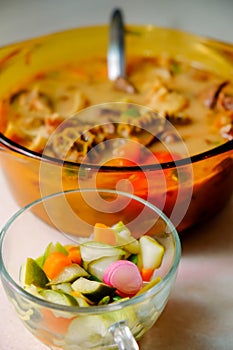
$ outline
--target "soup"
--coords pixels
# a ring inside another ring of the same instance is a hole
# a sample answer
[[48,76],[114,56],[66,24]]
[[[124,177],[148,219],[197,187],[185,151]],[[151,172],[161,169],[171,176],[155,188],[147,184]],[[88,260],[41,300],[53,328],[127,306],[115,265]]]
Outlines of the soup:
[[[52,133],[57,129],[60,124],[65,122],[75,113],[87,107],[110,102],[124,102],[129,104],[131,119],[135,119],[134,112],[131,104],[146,106],[166,120],[170,121],[179,132],[180,138],[170,131],[164,126],[159,133],[159,137],[162,142],[148,142],[153,152],[161,149],[162,143],[169,144],[169,149],[183,156],[180,150],[180,140],[184,141],[191,156],[208,150],[233,138],[233,87],[232,82],[228,81],[213,73],[196,66],[188,62],[175,59],[166,55],[162,55],[155,57],[132,57],[128,59],[127,72],[127,81],[121,77],[114,82],[108,81],[106,61],[104,57],[95,57],[76,64],[68,64],[48,72],[40,72],[24,85],[19,86],[2,101],[2,113],[1,118],[6,121],[4,135],[31,150],[42,153]],[[81,162],[83,158],[97,142],[97,139],[101,133],[101,142],[113,137],[107,128],[94,130],[91,127],[92,141],[89,136],[80,141],[79,132],[75,139],[71,139],[66,126],[57,135],[56,139],[49,149],[49,156],[65,159],[74,162]],[[126,134],[127,138],[134,138],[138,136],[134,129]],[[65,147],[69,138],[70,150],[63,156],[63,147]],[[125,135],[115,130],[113,134],[122,138]],[[80,132],[79,128],[75,125],[66,124]],[[140,156],[139,164],[144,164],[144,160]],[[151,121],[142,122],[142,128]],[[129,81],[133,89],[128,89]],[[86,126],[82,125],[84,131]]]

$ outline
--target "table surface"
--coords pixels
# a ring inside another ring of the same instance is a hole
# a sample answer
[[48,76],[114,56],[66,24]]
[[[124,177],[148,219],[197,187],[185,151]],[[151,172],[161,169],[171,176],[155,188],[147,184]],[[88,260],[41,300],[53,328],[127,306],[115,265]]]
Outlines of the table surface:
[[[210,350],[233,350],[233,210],[233,196],[226,207],[214,218],[206,224],[191,230],[182,238],[182,257],[177,279],[170,299],[162,315],[156,324],[140,341],[140,350],[158,349],[169,350]],[[32,0],[0,0],[0,46],[13,42],[63,29],[84,25],[107,23],[110,13],[116,2],[109,0],[90,1]],[[191,1],[175,0],[165,0],[161,1],[149,0],[145,2],[128,0],[129,1],[117,1],[117,7],[122,8],[125,14],[125,21],[129,23],[148,23],[160,26],[174,27],[225,41],[233,42],[233,26],[232,22],[233,6],[233,1],[229,0],[216,1],[202,0]],[[48,349],[32,337],[17,318],[3,291],[0,283],[0,350],[44,350]],[[18,208],[5,182],[4,175],[0,168],[0,186],[1,190],[0,211],[0,226],[2,227],[7,220]]]

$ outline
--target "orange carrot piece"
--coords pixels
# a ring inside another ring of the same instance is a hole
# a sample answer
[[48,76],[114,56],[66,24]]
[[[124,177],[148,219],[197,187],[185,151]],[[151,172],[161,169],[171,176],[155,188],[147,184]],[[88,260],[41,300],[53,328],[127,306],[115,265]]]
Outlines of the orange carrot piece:
[[62,335],[65,335],[70,324],[74,318],[67,318],[60,316],[55,315],[51,310],[43,308],[41,311],[43,318],[42,320],[43,328],[49,332],[51,332]]
[[52,279],[56,277],[62,270],[64,268],[72,263],[70,257],[60,252],[54,252],[50,254],[46,259],[43,266],[43,269],[49,279]]
[[71,259],[72,263],[75,263],[80,265],[82,260],[80,250],[78,247],[74,246],[68,249],[68,257]]
[[142,268],[141,270],[141,274],[143,281],[147,282],[150,281],[151,278],[153,274],[154,270],[155,269],[148,269]]

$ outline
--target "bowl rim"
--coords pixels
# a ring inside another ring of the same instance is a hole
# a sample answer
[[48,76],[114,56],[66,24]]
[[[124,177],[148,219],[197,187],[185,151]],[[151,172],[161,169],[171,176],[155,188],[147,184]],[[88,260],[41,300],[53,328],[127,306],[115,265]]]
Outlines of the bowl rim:
[[[168,217],[158,208],[151,203],[131,193],[121,191],[108,189],[86,188],[75,189],[57,192],[40,198],[28,204],[20,209],[11,217],[8,220],[3,227],[0,232],[0,277],[6,284],[10,285],[10,288],[23,297],[40,306],[55,310],[66,312],[88,314],[115,311],[128,306],[133,306],[134,304],[138,304],[146,300],[156,294],[165,287],[170,280],[175,277],[180,263],[181,255],[181,244],[179,235],[175,227]],[[125,196],[133,199],[147,206],[158,214],[166,223],[169,228],[174,243],[173,262],[163,279],[154,286],[145,292],[132,298],[116,303],[105,305],[91,306],[90,308],[82,307],[61,305],[41,299],[28,292],[10,276],[4,264],[4,260],[2,254],[4,239],[6,236],[8,228],[14,223],[14,221],[24,213],[28,211],[38,204],[48,199],[55,198],[57,196],[80,192],[78,193],[85,192],[98,192],[113,193]]]
[[[65,166],[78,167],[86,168],[95,170],[95,168],[104,172],[119,171],[119,167],[122,172],[148,170],[156,170],[167,169],[186,165],[190,165],[190,163],[195,163],[227,152],[233,150],[233,138],[229,140],[229,139],[219,145],[205,151],[178,160],[156,164],[138,165],[118,166],[89,164],[67,161],[54,157],[47,156],[29,149],[14,141],[6,137],[4,133],[0,132],[0,151],[11,151],[16,154],[18,154],[40,161],[42,160],[50,163],[59,165],[64,164]],[[152,30],[171,33],[189,37],[208,44],[221,47],[229,47],[233,50],[233,43],[225,42],[221,40],[200,35],[187,31],[181,29],[163,26],[143,24],[127,23],[124,25],[129,32],[136,29],[143,30],[147,32]],[[91,30],[98,29],[107,31],[109,27],[107,23],[103,24],[87,25],[79,27],[69,28],[63,30],[57,31],[34,37],[18,42],[2,46],[0,49],[15,46],[20,46],[25,43],[33,42],[36,40],[44,40],[49,39],[58,35],[62,35],[82,30]]]
[[227,141],[223,143],[216,147],[210,149],[206,151],[184,158],[175,161],[171,161],[157,164],[139,165],[118,166],[106,165],[98,165],[94,164],[73,162],[64,160],[54,157],[47,156],[42,153],[36,152],[25,147],[8,138],[2,133],[0,131],[0,151],[11,151],[14,153],[22,155],[31,158],[35,160],[48,162],[54,164],[66,166],[74,168],[78,168],[81,166],[90,170],[100,170],[104,172],[119,171],[126,172],[131,171],[154,170],[168,169],[170,168],[188,165],[202,161],[225,153],[233,150],[233,139]]

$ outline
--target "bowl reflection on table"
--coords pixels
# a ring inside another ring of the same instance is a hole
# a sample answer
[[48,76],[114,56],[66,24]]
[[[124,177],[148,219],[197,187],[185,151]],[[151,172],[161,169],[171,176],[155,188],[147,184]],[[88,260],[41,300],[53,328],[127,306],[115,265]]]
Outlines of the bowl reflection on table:
[[[46,194],[81,187],[92,187],[95,180],[95,187],[116,188],[120,178],[130,182],[133,193],[152,202],[168,215],[180,232],[195,224],[213,217],[225,204],[230,197],[233,187],[232,176],[233,172],[232,139],[222,145],[214,147],[207,152],[192,154],[190,166],[190,158],[180,163],[164,163],[163,168],[167,170],[163,173],[167,188],[160,188],[161,170],[154,166],[141,169],[130,166],[116,167],[110,165],[102,166],[97,169],[91,166],[82,166],[82,177],[76,175],[80,169],[79,163],[60,162],[56,159],[45,160],[41,153],[36,153],[11,140],[5,134],[7,120],[4,111],[4,102],[0,109],[1,114],[0,123],[0,146],[1,165],[12,193],[19,205],[23,206],[33,201],[41,196],[41,189],[46,188]],[[78,60],[82,61],[99,53],[104,56],[107,52],[108,28],[104,26],[80,28],[62,32],[9,46],[1,49],[0,53],[1,57],[0,98],[4,100],[21,86],[25,86],[35,75],[39,79],[45,74],[56,68],[72,65]],[[127,54],[133,56],[143,55],[152,57],[164,52],[175,57],[181,56],[185,59],[200,65],[212,72],[218,72],[224,79],[228,79],[232,71],[232,46],[196,37],[183,32],[147,26],[129,26],[127,34]],[[186,174],[188,169],[192,176],[191,181],[180,176],[177,183],[169,182],[173,174],[175,179],[177,172]],[[143,173],[151,182],[153,189],[148,198],[148,183],[141,181]],[[41,165],[45,167],[47,175],[41,177]]]
[[[115,192],[108,190],[83,189],[81,190],[73,190],[49,196],[41,201],[37,201],[20,210],[6,224],[1,233],[1,245],[0,260],[2,268],[1,277],[6,294],[13,305],[19,317],[28,330],[36,337],[52,349],[62,349],[66,350],[95,348],[102,349],[115,349],[116,345],[108,329],[111,325],[125,320],[134,336],[137,340],[154,324],[162,312],[166,304],[175,280],[180,259],[180,244],[177,232],[167,217],[151,204],[139,198],[123,192]],[[93,226],[97,220],[113,225],[121,219],[135,236],[139,237],[145,233],[155,238],[165,247],[165,254],[160,267],[156,270],[152,278],[161,277],[161,281],[145,292],[127,300],[107,305],[86,307],[58,305],[41,299],[31,294],[20,285],[20,267],[28,257],[38,258],[50,242],[65,244],[70,244],[87,238],[93,231]],[[35,214],[38,210],[44,213],[43,221]]]

